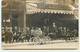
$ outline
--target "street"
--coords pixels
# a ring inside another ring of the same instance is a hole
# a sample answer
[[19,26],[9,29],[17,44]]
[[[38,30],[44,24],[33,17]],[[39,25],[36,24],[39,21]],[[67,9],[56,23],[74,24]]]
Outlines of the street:
[[44,44],[40,45],[35,43],[37,42],[29,42],[19,43],[21,42],[15,43],[7,43],[9,44],[2,43],[2,49],[12,49],[10,50],[15,49],[78,49],[79,44],[77,43],[79,42],[71,41],[67,42],[64,40],[53,40],[55,41],[50,41],[52,42],[48,44]]

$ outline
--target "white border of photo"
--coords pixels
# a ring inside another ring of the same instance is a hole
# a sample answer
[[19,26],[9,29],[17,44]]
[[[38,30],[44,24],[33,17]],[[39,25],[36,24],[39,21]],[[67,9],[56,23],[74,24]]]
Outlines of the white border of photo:
[[[23,52],[21,51],[26,52],[69,52],[67,51],[72,52],[80,52],[80,27],[79,30],[79,49],[75,50],[2,50],[1,45],[1,16],[2,18],[1,13],[2,13],[1,10],[1,0],[0,1],[0,52]],[[80,0],[79,1],[79,27],[80,25]]]

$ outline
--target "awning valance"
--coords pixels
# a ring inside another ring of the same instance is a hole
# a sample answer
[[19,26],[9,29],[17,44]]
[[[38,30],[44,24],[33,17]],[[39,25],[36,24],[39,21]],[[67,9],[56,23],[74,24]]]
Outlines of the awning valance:
[[[59,10],[57,5],[55,5],[56,6],[56,8],[54,7],[54,8],[39,8],[37,4],[35,5],[35,6],[32,3],[27,3],[26,9],[27,11],[26,12],[27,14],[34,14],[34,13],[38,13],[41,12],[41,13],[55,13],[55,14],[58,13],[58,14],[73,14],[73,11],[72,8],[71,8],[72,6],[68,6],[68,5],[65,6],[65,5],[61,5],[59,7],[61,6],[61,7],[64,7],[64,8],[60,8],[60,10]],[[70,10],[66,10],[67,7],[68,7],[68,9],[70,9]],[[37,5],[37,8],[36,5]],[[54,5],[53,5],[54,6]],[[66,8],[65,7],[66,7]],[[57,8],[57,9],[56,9]],[[63,9],[63,10],[62,10]]]
[[46,10],[42,9],[38,9],[36,10],[32,10],[25,12],[28,14],[32,14],[41,12],[42,13],[54,13],[57,14],[55,13],[62,14],[73,14],[73,11],[69,11],[61,10],[54,10],[44,9]]

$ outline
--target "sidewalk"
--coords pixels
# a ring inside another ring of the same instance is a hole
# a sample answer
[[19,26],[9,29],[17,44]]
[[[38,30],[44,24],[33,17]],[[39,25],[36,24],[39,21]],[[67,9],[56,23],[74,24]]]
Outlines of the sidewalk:
[[[22,42],[24,43],[20,42],[10,43],[6,43],[2,42],[2,47],[8,47],[6,46],[10,47],[15,46],[28,45],[38,45],[38,42]],[[59,43],[63,43],[74,42],[78,42],[78,40],[74,41],[76,40],[68,40],[68,42],[67,42],[64,40],[55,40],[51,41],[47,42],[49,43],[45,43],[48,44]]]
[[28,42],[20,43],[22,42],[15,43],[11,43],[7,44],[3,42],[2,45],[2,49],[14,50],[12,49],[18,50],[31,49],[78,49],[79,45],[79,42],[71,41],[67,42],[64,40],[52,40],[54,41],[50,41],[50,43],[43,44],[39,45],[41,44],[36,44],[36,42]]

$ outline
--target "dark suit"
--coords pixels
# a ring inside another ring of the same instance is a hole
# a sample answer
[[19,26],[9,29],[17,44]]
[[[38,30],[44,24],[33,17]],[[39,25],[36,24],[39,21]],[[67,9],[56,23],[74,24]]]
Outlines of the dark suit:
[[11,32],[10,31],[6,31],[5,34],[5,42],[6,44],[9,40],[9,43],[11,43],[13,37]]

